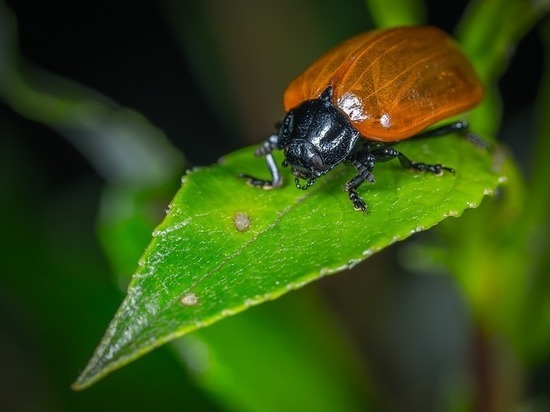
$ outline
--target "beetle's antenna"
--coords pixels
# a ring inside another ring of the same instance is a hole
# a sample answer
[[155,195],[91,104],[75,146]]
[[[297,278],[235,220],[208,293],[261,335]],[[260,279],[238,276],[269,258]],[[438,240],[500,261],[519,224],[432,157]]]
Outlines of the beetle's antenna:
[[298,177],[295,177],[294,181],[297,188],[302,190],[306,190],[310,187],[315,183],[316,179],[310,179],[303,185],[301,185]]

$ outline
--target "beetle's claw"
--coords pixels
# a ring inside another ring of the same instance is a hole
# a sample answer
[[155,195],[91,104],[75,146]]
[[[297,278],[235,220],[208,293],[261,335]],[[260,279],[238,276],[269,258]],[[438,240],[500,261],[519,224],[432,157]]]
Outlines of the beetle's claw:
[[262,189],[267,190],[273,189],[273,182],[268,180],[259,179],[247,174],[242,174],[242,173],[238,175],[239,178],[243,178],[247,179],[247,184],[250,186],[262,188]]
[[415,163],[411,163],[411,168],[416,170],[421,171],[429,172],[438,176],[442,175],[443,171],[447,171],[453,174],[455,174],[455,169],[445,166],[441,164],[435,164]]
[[349,190],[349,198],[352,202],[355,210],[357,211],[361,211],[364,213],[368,212],[367,211],[367,206],[364,200],[359,196],[355,190]]
[[431,168],[429,167],[426,169],[431,172],[438,176],[443,175],[443,171],[445,171],[455,174],[455,169],[439,164],[435,165],[434,164]]

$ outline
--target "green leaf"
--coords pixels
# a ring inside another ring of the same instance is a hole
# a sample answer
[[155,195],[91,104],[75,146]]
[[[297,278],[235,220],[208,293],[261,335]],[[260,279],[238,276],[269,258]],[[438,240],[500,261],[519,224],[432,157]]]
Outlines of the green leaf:
[[457,36],[461,44],[472,60],[476,67],[476,71],[484,84],[493,84],[505,70],[517,44],[521,39],[550,9],[550,0],[544,0],[529,1],[523,0],[505,0],[483,1],[477,0],[470,3],[468,9],[457,30]]
[[470,114],[470,121],[477,126],[476,132],[486,136],[495,135],[501,122],[502,110],[502,104],[499,91],[496,85],[499,78],[506,70],[513,56],[517,45],[526,33],[533,28],[537,21],[544,17],[550,9],[550,0],[529,1],[523,0],[507,0],[481,1],[477,0],[469,3],[465,13],[458,25],[456,31],[456,36],[464,51],[470,58],[475,67],[477,73],[485,87],[485,99]]
[[376,27],[386,27],[406,25],[414,25],[424,23],[426,16],[426,11],[423,2],[419,0],[365,0],[367,8],[374,22]]
[[192,171],[184,177],[182,187],[172,201],[168,215],[153,233],[153,239],[141,259],[125,299],[91,360],[74,385],[74,389],[83,389],[110,372],[173,339],[300,287],[320,277],[346,269],[392,243],[431,227],[448,216],[459,216],[466,208],[478,206],[485,194],[492,193],[503,178],[493,168],[493,156],[456,135],[401,143],[398,148],[415,160],[444,164],[456,168],[456,174],[433,175],[403,170],[396,161],[379,166],[376,171],[377,182],[360,190],[369,206],[367,215],[354,211],[342,185],[355,174],[352,168],[341,165],[306,191],[296,190],[288,173],[284,173],[287,183],[282,189],[265,191],[249,187],[237,175],[242,172],[266,176],[263,159],[253,157],[250,147],[227,156],[222,164]]
[[[521,227],[524,231],[523,244],[527,250],[525,262],[527,276],[528,286],[524,289],[528,290],[528,300],[524,306],[520,323],[523,327],[520,332],[526,341],[530,359],[548,359],[548,347],[550,343],[550,301],[548,297],[550,293],[550,278],[548,274],[550,270],[550,221],[548,211],[550,207],[550,190],[546,177],[550,172],[550,164],[547,160],[550,156],[550,120],[547,115],[547,111],[550,104],[550,62],[546,57],[536,105],[536,127],[538,131],[533,152],[533,157],[529,177],[528,188],[523,199],[524,205]],[[540,28],[540,33],[544,48],[544,56],[550,56],[550,21],[546,20]]]

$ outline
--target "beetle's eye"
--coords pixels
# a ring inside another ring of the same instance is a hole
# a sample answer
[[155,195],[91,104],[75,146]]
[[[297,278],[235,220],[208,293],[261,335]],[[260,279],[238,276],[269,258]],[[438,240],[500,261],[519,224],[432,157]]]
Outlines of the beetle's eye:
[[320,170],[320,171],[325,169],[325,165],[320,155],[316,154],[311,158],[311,161],[316,170]]
[[290,111],[285,117],[283,121],[281,132],[282,131],[283,138],[284,137],[289,137],[292,132],[294,125],[294,114]]

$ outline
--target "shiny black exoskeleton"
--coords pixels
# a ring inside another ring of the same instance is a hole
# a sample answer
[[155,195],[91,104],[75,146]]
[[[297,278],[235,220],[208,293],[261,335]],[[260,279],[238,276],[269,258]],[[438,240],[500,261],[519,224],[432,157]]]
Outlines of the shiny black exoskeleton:
[[[283,167],[290,166],[297,187],[304,190],[310,187],[316,180],[343,162],[352,164],[359,173],[345,184],[345,189],[356,210],[367,211],[367,205],[355,190],[365,181],[374,182],[373,170],[376,162],[382,162],[397,158],[404,168],[440,174],[445,170],[454,173],[454,169],[438,164],[433,165],[413,162],[403,154],[387,144],[363,138],[349,120],[332,102],[332,87],[328,87],[318,99],[308,100],[286,114],[282,122],[278,127],[278,133],[270,135],[255,153],[256,156],[265,156],[268,168],[271,174],[271,180],[265,180],[242,174],[252,186],[269,189],[281,186],[282,178],[272,154],[273,149],[283,150],[285,157]],[[462,121],[449,124],[418,135],[424,137],[441,135],[456,131],[466,132],[468,126],[466,122]],[[300,184],[300,179],[305,180],[305,184]]]

